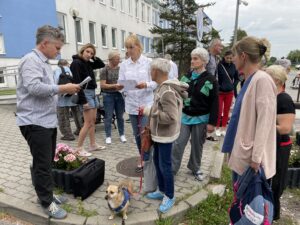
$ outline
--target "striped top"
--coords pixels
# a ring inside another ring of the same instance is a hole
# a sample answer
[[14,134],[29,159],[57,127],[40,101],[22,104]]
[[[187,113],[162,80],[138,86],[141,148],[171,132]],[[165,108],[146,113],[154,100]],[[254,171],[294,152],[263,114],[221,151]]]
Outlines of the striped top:
[[53,76],[53,72],[47,58],[43,53],[36,49],[34,49],[22,58],[18,67],[19,72],[17,86],[17,126],[32,125],[38,125],[47,128],[53,128],[57,127],[57,116],[56,112],[57,100],[57,94],[59,90],[58,85],[55,84]]

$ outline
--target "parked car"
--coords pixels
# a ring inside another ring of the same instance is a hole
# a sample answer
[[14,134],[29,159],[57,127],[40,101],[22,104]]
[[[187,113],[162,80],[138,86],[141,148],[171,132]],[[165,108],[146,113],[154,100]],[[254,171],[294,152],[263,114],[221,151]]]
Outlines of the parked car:
[[300,64],[296,65],[295,64],[295,68],[298,70],[300,70]]

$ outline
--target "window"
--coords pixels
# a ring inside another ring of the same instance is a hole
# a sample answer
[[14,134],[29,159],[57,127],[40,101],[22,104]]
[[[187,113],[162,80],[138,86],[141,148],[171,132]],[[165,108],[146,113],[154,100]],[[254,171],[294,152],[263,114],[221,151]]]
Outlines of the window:
[[5,50],[4,39],[3,34],[0,33],[0,54],[5,54]]
[[121,1],[120,4],[121,11],[124,12],[125,4],[124,0],[119,0]]
[[121,30],[121,49],[124,50],[125,48],[125,40],[126,32],[123,30]]
[[149,46],[149,38],[145,38],[145,44],[144,48],[146,53],[150,53]]
[[116,8],[116,2],[115,1],[117,0],[110,0],[110,6],[114,8]]
[[138,15],[139,9],[138,5],[139,7],[139,0],[135,0],[135,17],[138,18],[139,18]]
[[142,3],[142,21],[145,21],[145,5],[146,4]]
[[62,13],[58,12],[57,13],[58,27],[64,35],[65,37],[65,44],[67,41],[68,37],[67,33],[66,20],[66,15]]
[[150,23],[150,18],[151,18],[150,14],[151,10],[150,11],[150,6],[147,6],[147,23]]
[[77,18],[75,22],[76,38],[77,42],[79,43],[83,43],[82,36],[82,19],[78,18]]
[[4,73],[3,68],[0,68],[0,85],[3,84],[5,84],[5,80],[3,75]]
[[128,0],[128,14],[131,14],[132,12],[132,0]]
[[89,22],[89,28],[90,42],[91,44],[96,45],[96,39],[95,32],[96,34],[95,29],[95,23],[93,22]]
[[102,44],[103,47],[107,47],[107,26],[105,25],[101,25],[101,30]]
[[107,4],[106,3],[105,1],[107,0],[99,0],[99,3],[103,4]]
[[151,53],[155,52],[153,50],[153,39],[151,38],[149,42],[149,52]]
[[156,16],[155,10],[152,10],[152,24],[155,25],[156,24],[155,21],[155,14]]
[[117,29],[116,28],[112,28],[112,48],[117,48],[117,44],[116,39]]

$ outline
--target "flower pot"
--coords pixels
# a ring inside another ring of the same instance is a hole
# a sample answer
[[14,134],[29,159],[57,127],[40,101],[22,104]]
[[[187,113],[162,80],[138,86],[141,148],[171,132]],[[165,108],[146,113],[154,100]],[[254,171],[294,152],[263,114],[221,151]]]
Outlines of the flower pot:
[[299,167],[297,168],[288,168],[286,179],[286,186],[288,186],[290,188],[299,188],[300,186],[300,169]]
[[[58,169],[52,168],[52,174],[55,187],[61,188],[62,189],[67,193],[73,193],[73,189],[72,189],[74,181],[73,175],[84,165],[81,165],[80,167],[71,171],[69,171]],[[32,165],[31,164],[30,169],[31,173],[32,181],[33,186],[35,186],[35,181],[33,177]]]

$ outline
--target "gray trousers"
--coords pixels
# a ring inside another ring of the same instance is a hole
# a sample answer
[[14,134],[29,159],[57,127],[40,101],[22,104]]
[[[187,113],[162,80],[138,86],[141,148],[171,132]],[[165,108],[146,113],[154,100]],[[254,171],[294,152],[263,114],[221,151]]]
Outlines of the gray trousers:
[[206,139],[207,124],[203,124],[189,125],[181,124],[180,134],[176,141],[174,142],[172,152],[172,166],[173,174],[177,174],[177,173],[180,168],[181,163],[184,152],[184,150],[191,135],[191,151],[189,161],[187,167],[194,173],[196,173],[199,169],[200,171],[201,161],[202,155],[203,145]]
[[69,116],[70,116],[69,110],[71,109],[74,120],[77,130],[81,131],[80,130],[82,126],[82,118],[81,113],[78,106],[70,106],[72,107],[67,106],[65,107],[57,107],[57,112],[59,129],[63,136],[67,137],[71,137],[73,136],[71,128]]

